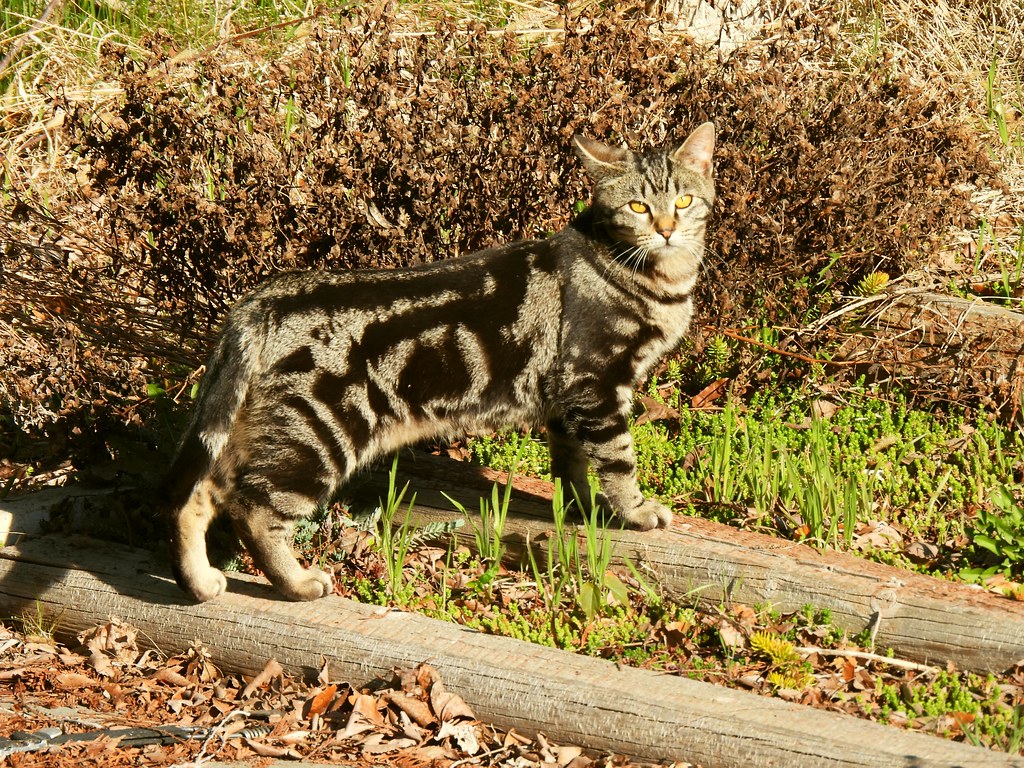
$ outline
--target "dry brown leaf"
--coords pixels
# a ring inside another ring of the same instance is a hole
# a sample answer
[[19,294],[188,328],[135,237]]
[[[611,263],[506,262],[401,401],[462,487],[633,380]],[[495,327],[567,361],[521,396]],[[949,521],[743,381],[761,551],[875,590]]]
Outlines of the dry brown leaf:
[[296,760],[302,760],[302,755],[290,746],[278,746],[245,738],[244,742],[253,752],[262,757],[291,759]]
[[561,768],[565,768],[582,755],[582,748],[575,746],[559,746],[554,748],[557,763]]
[[400,691],[391,690],[385,693],[387,700],[407,715],[419,726],[426,727],[433,725],[436,721],[434,714],[428,704],[420,699]]
[[322,665],[318,675],[318,681],[321,686],[327,686],[331,683],[329,671],[329,663],[325,657],[322,661]]
[[116,673],[110,658],[102,652],[98,651],[94,651],[90,657],[89,662],[93,669],[100,675],[106,677],[113,677]]
[[353,709],[349,717],[344,730],[338,734],[338,739],[350,739],[364,732],[384,727],[385,721],[378,709],[378,703],[375,697],[364,694],[356,694],[353,703]]
[[157,671],[149,678],[155,682],[161,682],[180,687],[186,687],[190,685],[190,681],[174,669],[166,668]]
[[459,719],[475,720],[475,715],[460,695],[447,692],[444,688],[442,683],[438,680],[431,688],[430,693],[431,706],[440,721]]
[[732,649],[737,649],[745,647],[747,642],[746,636],[729,621],[723,618],[718,623],[716,627],[723,643],[728,647]]
[[696,395],[691,398],[690,404],[692,409],[697,410],[704,409],[710,407],[727,392],[730,379],[726,378],[720,378],[708,385]]
[[317,693],[307,701],[307,710],[306,717],[323,714],[331,704],[337,691],[337,685],[331,684],[326,688]]
[[384,754],[410,748],[416,746],[418,742],[412,739],[404,737],[390,739],[381,739],[362,745],[362,752],[369,755]]
[[478,729],[471,723],[454,723],[450,721],[444,721],[438,731],[436,738],[440,741],[450,737],[454,739],[462,752],[471,755],[477,754],[481,749]]
[[107,623],[79,633],[78,640],[89,649],[93,655],[101,653],[109,654],[119,661],[130,662],[135,660],[138,656],[138,648],[135,640],[139,630],[116,617],[112,617]]
[[852,548],[859,551],[866,551],[879,549],[889,550],[901,547],[903,543],[903,537],[899,530],[884,521],[870,521],[861,527],[852,541]]
[[[440,681],[440,676],[436,669],[431,665],[423,663],[417,666],[414,672],[416,683],[423,691],[429,691],[435,683]],[[402,687],[405,688],[404,682]]]
[[635,423],[638,425],[648,422],[673,419],[678,419],[680,414],[676,409],[648,396],[641,396],[638,401],[644,406],[644,412],[636,418]]
[[83,674],[68,672],[58,673],[56,679],[58,686],[66,690],[70,689],[93,688],[99,685],[95,679]]
[[247,684],[241,695],[242,700],[248,698],[254,691],[267,684],[273,679],[284,674],[284,668],[272,657],[265,665],[264,669],[258,674]]
[[839,409],[839,405],[831,401],[818,398],[811,403],[811,411],[812,417],[825,420],[830,419]]
[[904,552],[908,559],[917,564],[921,564],[932,563],[938,560],[941,556],[942,551],[936,543],[917,540],[908,544]]

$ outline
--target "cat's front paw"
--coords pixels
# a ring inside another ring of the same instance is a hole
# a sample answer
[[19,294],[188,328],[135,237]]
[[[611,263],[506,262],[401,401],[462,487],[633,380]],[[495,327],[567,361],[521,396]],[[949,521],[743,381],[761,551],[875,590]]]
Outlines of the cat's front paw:
[[650,530],[658,527],[665,528],[669,526],[674,518],[671,510],[653,499],[645,499],[640,505],[628,513],[624,513],[622,516],[626,524],[631,528],[642,531]]
[[307,601],[314,600],[332,593],[334,586],[331,576],[319,568],[312,566],[303,570],[301,575],[287,583],[276,585],[288,599],[296,601]]

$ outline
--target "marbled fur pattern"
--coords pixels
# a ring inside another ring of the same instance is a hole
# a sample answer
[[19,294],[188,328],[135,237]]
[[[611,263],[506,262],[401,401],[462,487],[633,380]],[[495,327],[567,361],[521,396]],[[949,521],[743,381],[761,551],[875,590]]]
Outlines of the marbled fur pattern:
[[588,463],[599,475],[603,503],[629,525],[642,530],[669,525],[671,510],[642,496],[637,486],[632,440],[627,425],[633,388],[665,353],[675,348],[688,328],[704,244],[704,229],[714,198],[711,173],[714,127],[705,123],[680,148],[637,154],[577,137],[577,150],[595,183],[593,204],[565,229],[548,239],[518,242],[457,259],[401,270],[287,273],[268,280],[233,308],[208,360],[199,398],[168,478],[173,563],[179,584],[198,600],[208,600],[226,589],[226,579],[208,561],[204,536],[215,514],[225,511],[258,566],[287,598],[309,600],[331,592],[331,579],[317,568],[302,569],[290,550],[293,525],[366,463],[419,440],[518,425],[546,425],[554,475],[585,492]]

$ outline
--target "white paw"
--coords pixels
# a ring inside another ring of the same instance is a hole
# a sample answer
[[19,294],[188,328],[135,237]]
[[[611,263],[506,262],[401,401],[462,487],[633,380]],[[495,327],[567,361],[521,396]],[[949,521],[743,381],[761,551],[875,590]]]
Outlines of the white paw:
[[222,572],[214,568],[208,566],[188,580],[188,590],[198,602],[204,602],[214,598],[227,591],[227,580]]
[[627,514],[622,515],[626,524],[633,529],[644,531],[660,527],[664,528],[669,526],[674,518],[671,510],[655,500],[645,499],[639,506]]
[[276,585],[288,599],[296,601],[310,601],[331,594],[334,586],[331,576],[319,568],[312,566],[307,569],[303,570],[300,576],[289,583]]

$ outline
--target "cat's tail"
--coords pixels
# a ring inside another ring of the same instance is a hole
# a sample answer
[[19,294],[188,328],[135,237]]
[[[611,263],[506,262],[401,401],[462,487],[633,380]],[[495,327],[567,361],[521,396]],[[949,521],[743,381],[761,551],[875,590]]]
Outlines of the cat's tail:
[[206,362],[206,368],[192,413],[171,468],[171,480],[180,479],[178,486],[190,486],[206,474],[223,452],[248,392],[248,386],[259,357],[260,342],[229,323],[225,328]]

